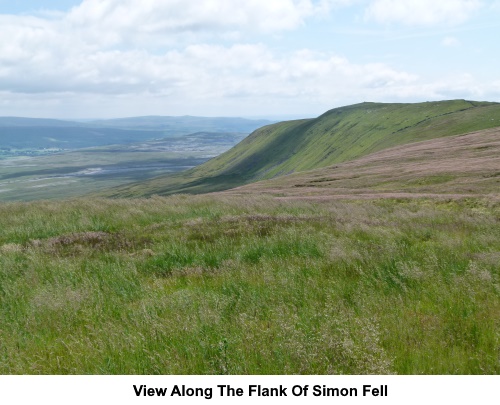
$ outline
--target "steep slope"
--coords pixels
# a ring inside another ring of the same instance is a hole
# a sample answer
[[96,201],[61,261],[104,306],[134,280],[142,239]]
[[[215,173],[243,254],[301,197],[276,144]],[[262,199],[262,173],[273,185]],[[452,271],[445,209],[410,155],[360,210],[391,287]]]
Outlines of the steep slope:
[[449,101],[405,104],[364,103],[333,109],[314,119],[288,121],[259,128],[234,148],[198,167],[176,175],[162,177],[110,190],[105,195],[123,197],[146,196],[155,194],[164,195],[179,193],[200,193],[224,190],[260,180],[344,162],[393,146],[500,126],[500,104],[495,103],[453,100]]
[[445,137],[388,148],[348,162],[254,183],[222,192],[226,194],[237,195],[267,194],[287,199],[311,199],[315,200],[353,198],[408,197],[434,197],[459,198],[479,195],[500,198],[500,127],[460,135]]

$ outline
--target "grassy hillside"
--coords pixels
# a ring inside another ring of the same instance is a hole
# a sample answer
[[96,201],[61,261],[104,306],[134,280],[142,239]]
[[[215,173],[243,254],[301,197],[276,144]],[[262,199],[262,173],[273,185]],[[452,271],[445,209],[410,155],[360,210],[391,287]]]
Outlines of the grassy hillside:
[[393,146],[500,126],[500,104],[494,103],[454,100],[450,101],[406,104],[365,103],[334,109],[315,119],[282,122],[258,129],[234,148],[198,167],[183,173],[159,178],[110,190],[106,195],[127,197],[183,193],[199,193],[223,190],[263,179],[326,166],[350,160]]
[[444,198],[484,196],[500,197],[500,127],[461,135],[445,137],[388,148],[354,160],[323,168],[302,172],[254,183],[224,192],[234,194],[266,194],[289,199],[307,199],[318,200],[344,198],[412,197],[435,196]]
[[498,348],[500,343],[500,226],[500,205],[485,199],[446,201],[417,200],[333,201],[320,202],[279,200],[264,196],[163,196],[144,200],[89,200],[0,204],[0,374],[389,374],[499,374]]

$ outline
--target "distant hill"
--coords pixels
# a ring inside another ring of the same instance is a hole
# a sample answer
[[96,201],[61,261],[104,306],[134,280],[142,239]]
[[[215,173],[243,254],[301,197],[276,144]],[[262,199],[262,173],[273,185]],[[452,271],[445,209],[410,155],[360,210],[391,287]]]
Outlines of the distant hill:
[[52,148],[63,149],[76,149],[116,144],[127,144],[175,136],[182,136],[198,132],[225,133],[243,133],[247,134],[262,126],[272,122],[265,120],[254,120],[239,118],[223,117],[219,118],[205,117],[169,117],[156,116],[152,117],[136,117],[94,121],[86,123],[60,120],[14,117],[0,117],[0,149]]
[[235,187],[261,180],[331,165],[352,160],[390,147],[437,138],[456,135],[500,126],[500,104],[459,100],[406,104],[364,103],[333,109],[314,119],[288,121],[265,126],[257,130],[229,151],[193,169],[173,175],[165,176],[109,190],[105,195],[121,197],[164,195],[179,193],[201,193],[226,190]]
[[17,117],[0,117],[0,128],[11,127],[77,127],[83,125],[79,123],[71,121],[52,119],[33,118]]
[[47,148],[70,149],[76,149],[116,144],[126,144],[165,137],[164,132],[160,131],[130,130],[110,128],[91,128],[76,126],[27,126],[20,125],[16,126],[0,126],[0,148],[24,149],[29,148]]
[[245,132],[249,133],[260,127],[267,125],[274,121],[259,119],[247,119],[235,117],[208,117],[186,116],[144,116],[142,117],[134,117],[92,121],[85,124],[88,126],[94,126],[106,128],[131,129],[137,129],[158,130],[170,132],[185,133],[190,133],[202,131],[215,132]]

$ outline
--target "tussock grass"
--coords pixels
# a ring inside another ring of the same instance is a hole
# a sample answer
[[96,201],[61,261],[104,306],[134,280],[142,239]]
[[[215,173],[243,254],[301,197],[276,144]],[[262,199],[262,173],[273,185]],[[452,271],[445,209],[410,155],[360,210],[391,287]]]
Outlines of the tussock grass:
[[82,199],[63,202],[0,204],[0,373],[5,374],[272,374],[279,373],[416,374],[499,374],[500,323],[499,276],[500,206],[491,200],[471,199],[451,201],[412,200],[334,201],[281,201],[262,196],[178,196],[137,200]]

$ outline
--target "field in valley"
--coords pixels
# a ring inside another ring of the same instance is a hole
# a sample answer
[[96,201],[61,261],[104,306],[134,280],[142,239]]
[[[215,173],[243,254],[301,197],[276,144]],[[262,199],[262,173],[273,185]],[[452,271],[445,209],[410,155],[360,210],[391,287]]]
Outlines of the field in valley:
[[[47,151],[45,156],[7,156],[0,160],[0,201],[24,201],[44,199],[61,199],[79,196],[134,182],[141,182],[158,176],[185,170],[194,167],[223,152],[233,146],[247,135],[242,133],[222,133],[200,132],[182,136],[128,144],[105,146],[67,151]],[[36,150],[37,154],[45,152]]]

